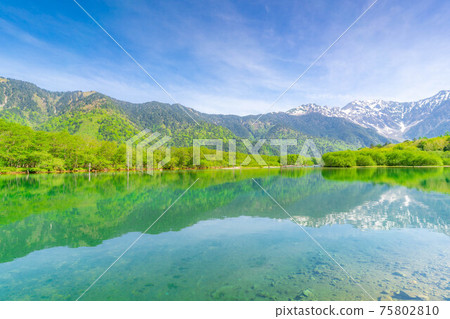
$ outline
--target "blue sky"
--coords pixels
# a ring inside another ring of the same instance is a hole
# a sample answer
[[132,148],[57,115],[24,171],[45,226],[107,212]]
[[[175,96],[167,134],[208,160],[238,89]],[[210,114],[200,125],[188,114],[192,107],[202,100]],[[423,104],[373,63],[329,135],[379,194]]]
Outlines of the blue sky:
[[[374,0],[225,1],[77,0],[81,5],[172,94],[179,103],[204,112],[232,114],[254,114],[265,112],[282,91],[284,91]],[[443,89],[450,89],[450,1],[379,0],[369,12],[273,107],[272,111],[285,110],[307,102],[340,107],[352,100],[378,98],[401,101],[407,101],[428,97]],[[72,0],[1,0],[0,7],[0,75],[30,81],[50,90],[96,90],[116,98],[134,102],[157,101],[172,102]]]

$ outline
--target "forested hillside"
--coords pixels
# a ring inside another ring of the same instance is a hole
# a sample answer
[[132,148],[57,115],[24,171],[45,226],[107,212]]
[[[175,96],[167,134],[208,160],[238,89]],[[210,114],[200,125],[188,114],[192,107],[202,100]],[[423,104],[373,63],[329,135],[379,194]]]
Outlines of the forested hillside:
[[[19,123],[40,130],[51,132],[66,132],[70,134],[103,141],[124,142],[142,129],[149,129],[172,137],[169,145],[177,147],[188,147],[192,145],[192,138],[217,138],[226,140],[247,138],[251,140],[277,138],[296,138],[299,142],[299,146],[290,148],[289,152],[298,154],[304,141],[312,138],[321,152],[352,149],[388,141],[371,130],[363,128],[344,119],[325,117],[319,114],[313,114],[307,118],[293,116],[282,112],[263,115],[258,122],[252,125],[258,116],[211,115],[199,112],[181,105],[152,102],[137,104],[117,100],[96,92],[51,92],[40,88],[33,84],[17,80],[0,78],[0,117],[10,122]],[[261,152],[266,154],[277,154],[277,149],[266,145]],[[246,153],[246,148],[238,142],[238,150]],[[197,121],[198,125],[192,119]]]
[[307,136],[312,137],[316,137],[317,141],[316,143],[321,145],[321,149],[328,151],[339,149],[357,148],[373,144],[384,143],[390,140],[377,134],[373,129],[364,128],[345,119],[336,117],[327,117],[317,113],[312,113],[302,116],[293,116],[284,112],[263,114],[261,117],[252,115],[241,117],[230,115],[207,115],[203,114],[203,117],[211,120],[217,124],[228,128],[240,136],[251,138],[295,138],[302,140]]

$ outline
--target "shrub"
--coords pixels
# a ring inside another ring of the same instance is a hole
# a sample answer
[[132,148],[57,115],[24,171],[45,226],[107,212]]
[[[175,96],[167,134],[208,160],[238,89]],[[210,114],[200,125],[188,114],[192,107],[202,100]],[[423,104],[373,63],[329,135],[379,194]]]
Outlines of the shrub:
[[450,157],[446,157],[447,152],[439,151],[429,152],[410,149],[396,149],[390,148],[387,150],[383,150],[363,149],[359,151],[346,151],[327,153],[323,155],[325,166],[332,167],[372,166],[382,165],[395,166],[439,166],[450,162]]
[[349,167],[356,166],[356,157],[355,152],[349,151],[341,151],[339,152],[327,153],[322,156],[323,160],[325,164],[325,166],[332,167]]
[[422,140],[417,144],[417,148],[418,148],[424,151],[441,151],[448,147],[447,146],[448,142],[446,138],[442,137],[438,137],[430,139]]
[[386,154],[386,159],[387,165],[392,166],[430,166],[443,165],[442,159],[437,155],[428,152],[420,151],[391,151]]
[[390,151],[386,153],[386,165],[391,166],[396,166],[409,165],[407,159],[410,152],[397,150],[395,151]]
[[371,158],[374,160],[377,165],[386,165],[386,157],[385,152],[381,151],[375,151],[370,153]]
[[373,160],[371,156],[367,155],[358,154],[356,158],[356,165],[359,166],[376,166],[376,162]]
[[444,147],[443,151],[447,152],[450,151],[450,143],[449,141],[445,147]]
[[409,161],[411,166],[438,166],[443,165],[443,161],[439,156],[425,152],[415,152],[411,157]]

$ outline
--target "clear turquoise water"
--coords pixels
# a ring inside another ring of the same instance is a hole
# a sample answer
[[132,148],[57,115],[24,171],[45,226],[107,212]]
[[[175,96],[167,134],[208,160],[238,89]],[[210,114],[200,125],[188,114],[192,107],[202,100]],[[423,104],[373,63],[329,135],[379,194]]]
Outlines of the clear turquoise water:
[[369,296],[334,263],[251,179],[258,181],[348,272],[374,299],[389,300],[421,299],[426,300],[448,300],[450,296],[450,170],[446,168],[432,169],[396,169],[330,170],[316,169],[168,172],[153,176],[122,173],[88,174],[0,176],[0,300],[75,300],[195,179],[200,179],[138,242],[83,296],[82,300],[370,300]]

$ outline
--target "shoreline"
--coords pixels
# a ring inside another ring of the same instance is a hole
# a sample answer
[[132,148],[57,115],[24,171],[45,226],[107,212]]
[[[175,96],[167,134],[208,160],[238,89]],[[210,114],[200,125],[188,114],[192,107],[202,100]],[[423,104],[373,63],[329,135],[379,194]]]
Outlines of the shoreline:
[[[305,168],[337,169],[351,169],[374,168],[439,168],[441,167],[446,168],[450,167],[450,165],[430,166],[364,166],[342,167],[318,166],[320,165],[308,166],[302,166],[289,165],[285,166],[274,166],[252,167],[243,166],[227,167],[218,167],[196,168],[188,168],[166,169],[155,169],[152,171],[164,172],[187,171],[194,171],[217,170],[231,170],[254,169],[282,169]],[[88,173],[101,173],[124,172],[146,172],[146,170],[128,169],[121,168],[119,169],[89,170],[79,170],[73,171],[69,170],[65,171],[31,172],[18,171],[4,172],[0,172],[0,176],[3,175],[28,175],[51,174],[65,174]]]
[[[301,166],[290,165],[286,166],[273,166],[251,167],[246,166],[224,167],[218,167],[196,168],[188,168],[166,169],[154,169],[153,172],[164,172],[187,171],[193,171],[216,170],[220,170],[255,169],[272,169],[295,168],[317,168],[322,166]],[[3,175],[27,175],[50,174],[65,174],[88,173],[100,173],[123,172],[146,172],[146,170],[128,169],[121,168],[119,169],[90,170],[79,170],[73,171],[69,170],[63,171],[32,172],[17,171],[5,172],[0,172],[0,176]]]
[[416,166],[409,166],[405,165],[389,166],[384,165],[382,166],[358,166],[344,167],[322,166],[322,168],[333,169],[350,169],[359,168],[357,169],[364,168],[429,168],[450,167],[450,165],[436,165]]

